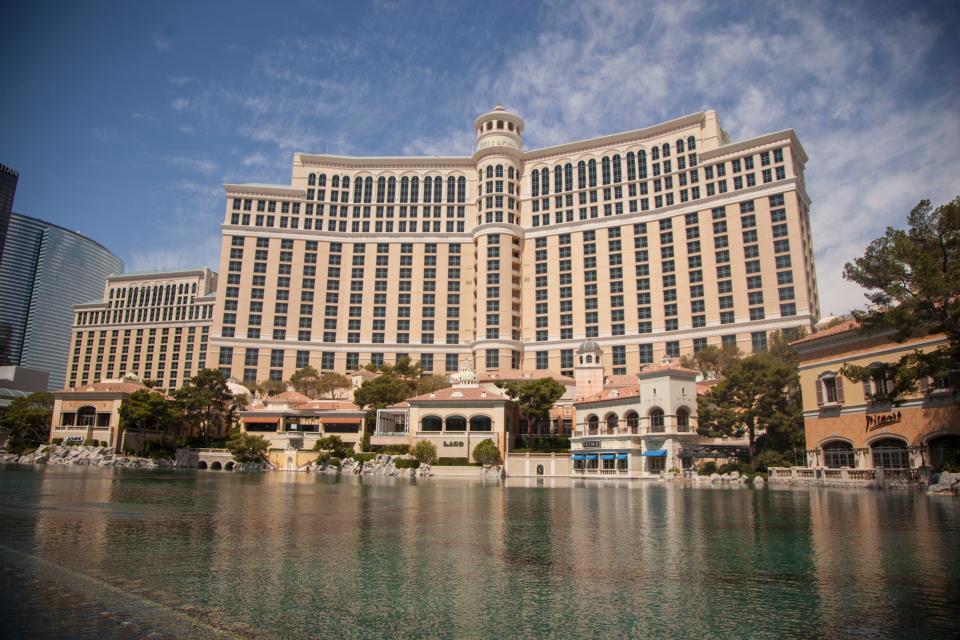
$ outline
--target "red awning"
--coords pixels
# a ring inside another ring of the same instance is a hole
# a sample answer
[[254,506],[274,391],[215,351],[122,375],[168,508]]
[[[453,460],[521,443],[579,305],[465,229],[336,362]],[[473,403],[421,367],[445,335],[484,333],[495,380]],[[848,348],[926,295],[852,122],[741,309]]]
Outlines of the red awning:
[[278,417],[242,417],[241,422],[245,424],[279,424],[280,418]]

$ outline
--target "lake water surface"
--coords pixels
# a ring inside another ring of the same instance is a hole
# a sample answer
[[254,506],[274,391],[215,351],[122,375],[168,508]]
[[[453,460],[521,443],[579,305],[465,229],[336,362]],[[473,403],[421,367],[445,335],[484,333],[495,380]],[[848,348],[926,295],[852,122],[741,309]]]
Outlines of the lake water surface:
[[911,493],[832,489],[699,488],[652,482],[424,480],[359,479],[282,473],[168,472],[55,467],[0,467],[0,636],[22,638],[388,638],[666,637],[670,638],[960,638],[960,500]]

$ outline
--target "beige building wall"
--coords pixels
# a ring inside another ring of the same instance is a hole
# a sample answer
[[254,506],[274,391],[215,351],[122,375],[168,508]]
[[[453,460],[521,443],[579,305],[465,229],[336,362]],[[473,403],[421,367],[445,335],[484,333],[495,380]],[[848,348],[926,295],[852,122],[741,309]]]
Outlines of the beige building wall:
[[208,342],[214,316],[214,296],[217,285],[217,274],[208,268],[175,271],[134,273],[110,276],[105,283],[103,300],[75,306],[69,359],[66,372],[67,387],[85,386],[106,379],[118,379],[130,373],[142,379],[158,380],[160,389],[172,390],[178,388],[190,377],[207,366]]
[[812,325],[819,313],[803,168],[808,158],[792,129],[732,143],[710,110],[643,129],[527,152],[522,145],[523,120],[499,108],[476,119],[477,146],[471,157],[365,158],[294,154],[291,185],[227,184],[220,269],[226,281],[216,305],[209,363],[242,380],[286,379],[300,366],[345,372],[372,361],[390,363],[403,355],[424,362],[426,371],[549,369],[572,375],[576,345],[592,337],[606,350],[606,374],[628,373],[667,354],[681,355],[710,344],[734,343],[746,352],[763,347],[769,331]]

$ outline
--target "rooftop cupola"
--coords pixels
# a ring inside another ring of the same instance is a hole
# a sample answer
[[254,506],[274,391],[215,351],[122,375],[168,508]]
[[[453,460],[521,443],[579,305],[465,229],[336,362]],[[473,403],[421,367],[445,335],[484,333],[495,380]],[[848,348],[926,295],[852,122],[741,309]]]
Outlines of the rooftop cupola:
[[524,127],[524,122],[520,117],[505,110],[501,105],[497,105],[492,111],[478,117],[474,123],[477,139],[475,153],[490,149],[496,149],[501,152],[507,150],[518,154],[522,147],[522,139],[521,134]]

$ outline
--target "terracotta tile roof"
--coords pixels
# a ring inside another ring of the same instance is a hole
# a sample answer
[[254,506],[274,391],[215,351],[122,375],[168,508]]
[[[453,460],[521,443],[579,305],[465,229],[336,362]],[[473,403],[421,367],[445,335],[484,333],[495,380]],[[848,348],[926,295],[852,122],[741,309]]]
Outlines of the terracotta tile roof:
[[704,380],[696,383],[696,392],[698,396],[704,395],[709,392],[711,388],[720,382],[720,379],[714,379],[710,380]]
[[620,399],[631,398],[636,398],[640,396],[640,391],[639,386],[628,388],[608,388],[596,394],[577,399],[574,404],[577,405]]
[[279,402],[285,402],[291,405],[297,405],[305,403],[311,400],[309,397],[301,393],[294,391],[285,391],[274,396],[270,396],[264,400],[266,403]]
[[510,399],[499,393],[479,387],[456,387],[456,386],[437,390],[437,391],[412,397],[407,400],[408,403],[419,402],[448,401],[462,401],[466,402],[470,401],[487,400],[508,400]]
[[635,373],[631,375],[611,375],[607,377],[603,387],[607,388],[622,387],[637,385],[640,384]]
[[78,394],[91,393],[104,393],[131,394],[137,391],[146,390],[159,394],[168,399],[172,397],[158,390],[154,390],[147,387],[141,383],[125,382],[99,382],[86,385],[63,389],[55,393],[74,393]]
[[790,345],[794,345],[803,344],[852,331],[858,329],[860,325],[859,321],[855,319],[849,319],[834,326],[824,329],[803,337],[790,343]]
[[406,401],[401,402],[392,404],[387,407],[389,409],[402,409],[410,407],[410,403]]
[[681,373],[697,375],[701,372],[680,366],[681,365],[672,363],[667,364],[662,364],[648,365],[642,369],[637,375],[645,375],[650,373],[666,371],[673,371]]
[[342,411],[351,411],[358,412],[362,410],[352,402],[344,400],[324,400],[312,400],[297,406],[298,410]]
[[350,377],[358,376],[360,377],[369,379],[376,378],[383,374],[379,372],[374,372],[364,369],[359,369],[352,372],[347,376]]
[[485,372],[478,375],[478,380],[482,382],[499,381],[536,380],[550,377],[561,383],[573,383],[574,379],[556,372],[545,370],[498,369]]

